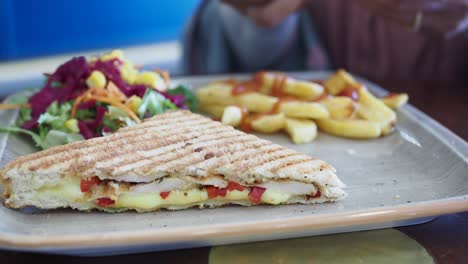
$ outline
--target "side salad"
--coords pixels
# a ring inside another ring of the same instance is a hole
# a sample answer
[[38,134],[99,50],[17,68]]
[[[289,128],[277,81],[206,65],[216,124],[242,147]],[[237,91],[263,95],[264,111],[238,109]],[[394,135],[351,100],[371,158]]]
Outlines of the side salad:
[[141,71],[129,61],[124,59],[122,51],[116,50],[102,56],[88,59],[84,57],[74,57],[57,68],[53,74],[45,74],[46,80],[40,90],[31,96],[15,97],[11,104],[3,104],[3,109],[19,108],[19,116],[15,126],[5,127],[0,127],[0,132],[8,132],[23,133],[30,136],[37,146],[44,149],[85,139],[103,136],[112,133],[122,127],[131,126],[141,122],[141,120],[173,109],[189,109],[196,112],[198,105],[197,97],[186,87],[181,85],[170,89],[170,78],[167,72],[157,70],[153,71]]

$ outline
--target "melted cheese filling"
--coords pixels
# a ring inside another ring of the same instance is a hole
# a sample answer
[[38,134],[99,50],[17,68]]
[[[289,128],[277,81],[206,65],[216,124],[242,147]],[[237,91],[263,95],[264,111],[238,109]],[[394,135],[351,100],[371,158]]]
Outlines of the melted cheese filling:
[[[231,191],[228,190],[225,197],[217,196],[216,198],[210,199],[206,190],[197,187],[185,190],[172,190],[167,197],[162,198],[159,192],[150,192],[146,193],[132,192],[123,192],[116,195],[115,203],[107,208],[126,209],[124,208],[145,210],[175,206],[189,206],[203,203],[208,201],[241,202],[249,202],[249,188],[242,191],[235,190]],[[81,192],[80,187],[80,179],[76,178],[68,178],[53,186],[44,186],[37,190],[36,195],[36,199],[43,200],[59,199],[88,205],[91,207],[100,207],[96,204],[96,200],[100,195],[91,195]],[[261,202],[267,204],[278,204],[286,202],[293,197],[297,197],[298,195],[279,190],[271,189],[266,189],[261,198]]]

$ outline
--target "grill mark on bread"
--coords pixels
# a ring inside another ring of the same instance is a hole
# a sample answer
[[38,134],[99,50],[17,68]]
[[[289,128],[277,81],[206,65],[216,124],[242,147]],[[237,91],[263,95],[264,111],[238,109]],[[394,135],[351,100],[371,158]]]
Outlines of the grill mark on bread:
[[[313,158],[306,163],[302,163],[292,164],[290,166],[283,168],[278,169],[277,173],[281,173],[282,170],[293,170],[301,174],[305,174],[310,175],[318,172],[323,170],[324,169],[320,170],[320,167],[324,164],[326,164],[327,168],[327,170],[333,171],[332,167],[331,167],[323,161],[319,160]],[[310,164],[313,162],[318,162],[321,164]]]
[[284,148],[279,148],[272,151],[262,152],[262,153],[261,157],[258,157],[252,160],[248,160],[238,161],[243,163],[242,166],[246,166],[249,168],[254,168],[259,167],[265,164],[292,154],[291,152]]
[[[102,137],[84,141],[71,143],[67,145],[63,145],[51,148],[43,151],[20,157],[16,160],[9,164],[6,168],[8,169],[20,163],[24,163],[33,160],[39,162],[43,158],[56,155],[63,154],[63,152],[74,152],[103,143],[108,143],[117,139],[124,138],[132,137],[136,135],[144,134],[147,132],[146,127],[143,128],[139,126],[133,130],[130,130],[130,135],[127,133],[120,132],[123,129],[119,129],[119,134],[112,135],[107,137]],[[188,116],[182,116],[185,118],[174,121],[180,121],[179,123],[186,121],[195,121],[195,122],[203,120],[207,123],[209,123],[210,119],[200,118],[195,119]],[[160,127],[163,126],[167,126],[169,131],[169,128],[174,126],[170,118],[164,118],[163,121],[168,121],[161,124],[156,124]],[[124,129],[128,130],[132,128],[131,127]]]
[[[192,144],[190,148],[182,152],[172,153],[172,156],[166,156],[166,159],[158,159],[164,155],[157,156],[154,160],[153,158],[151,163],[137,169],[141,173],[145,174],[152,170],[156,169],[155,166],[159,166],[170,172],[176,170],[177,168],[182,169],[196,162],[204,161],[204,155],[202,155],[198,152],[191,151],[191,149],[195,149],[198,145],[202,145],[206,148],[212,149],[216,149],[217,146],[226,144],[225,139],[230,139],[233,144],[246,141],[248,137],[240,137],[236,140],[232,140],[233,136],[231,135],[221,135],[217,138],[207,138],[203,141],[197,142]],[[168,166],[168,163],[174,162],[174,160],[176,164],[172,166]],[[181,164],[177,165],[177,161],[185,161]],[[209,142],[208,146],[204,143]],[[180,159],[180,157],[184,157],[184,159]],[[185,166],[182,168],[180,167]]]
[[[31,171],[39,168],[45,168],[56,163],[65,162],[63,161],[71,160],[79,156],[86,155],[82,152],[95,152],[101,148],[108,148],[108,144],[99,144],[102,142],[94,142],[97,144],[90,146],[86,146],[79,148],[73,149],[69,149],[71,150],[65,152],[55,153],[51,155],[44,156],[37,160],[32,160],[32,164],[29,164]],[[112,141],[118,140],[120,142],[115,143],[114,147],[120,145],[128,143],[128,141],[125,141],[126,138],[122,138],[118,139],[112,138]],[[139,134],[134,135],[130,135],[126,137],[128,138],[135,138],[138,140],[140,139]],[[59,156],[55,159],[53,158]],[[144,134],[146,133],[141,133]]]
[[[84,148],[77,149],[66,154],[58,153],[55,155],[45,156],[42,160],[38,160],[36,165],[30,166],[30,170],[33,171],[39,169],[43,169],[48,167],[54,164],[74,160],[78,157],[85,155],[83,152],[101,152],[105,150],[109,150],[109,144],[101,144],[97,141],[95,145],[88,146]],[[164,132],[168,132],[174,128],[173,126],[168,126],[163,130],[161,130],[157,133],[155,132],[142,131],[137,134],[129,134],[123,137],[113,138],[104,143],[112,143],[116,141],[110,149],[121,149],[122,146],[130,146],[139,142],[149,141],[149,139],[141,136],[144,135],[153,135],[153,134],[157,137],[162,137],[159,133]],[[206,124],[210,128],[216,127],[207,120]],[[57,159],[53,159],[53,161],[51,157],[59,155],[58,154],[63,154]],[[179,138],[182,135],[178,135]]]
[[[119,162],[119,166],[123,166],[134,162],[139,160],[144,159],[139,153],[163,147],[167,147],[188,140],[201,133],[200,131],[195,131],[191,133],[184,133],[181,139],[181,135],[173,135],[161,141],[159,136],[155,135],[152,140],[145,139],[141,140],[138,139],[127,142],[120,148],[114,148],[103,155],[101,155],[94,159],[92,165],[93,165],[99,162],[104,163],[108,162],[112,164],[106,165],[108,166],[113,164],[112,160],[116,160]],[[181,132],[187,132],[191,130],[188,129]],[[123,158],[123,161],[118,161]],[[129,157],[125,159],[124,157]]]
[[[171,144],[168,144],[164,146],[159,146],[162,147],[168,148],[168,149],[151,158],[146,160],[150,161],[153,159],[166,155],[171,152],[175,149],[177,149],[177,145],[179,142],[177,139],[177,134],[176,137]],[[105,167],[107,167],[112,166],[114,169],[110,171],[115,171],[122,167],[126,165],[128,165],[136,161],[137,160],[144,160],[140,157],[134,157],[132,158],[133,153],[129,153],[130,159],[128,159],[128,162],[122,163],[118,163],[118,168],[111,165],[114,163],[112,162]],[[208,134],[205,135],[207,136],[219,134],[221,137],[222,135],[222,130],[213,130]],[[180,148],[186,150],[188,150],[187,151],[195,147],[192,146],[196,144],[194,140],[192,140],[190,145]],[[127,170],[118,173],[121,174],[126,172],[129,170]],[[215,137],[213,140],[216,139]],[[174,146],[171,148],[169,147]]]
[[[244,160],[248,157],[261,153],[262,155],[268,153],[272,151],[276,151],[284,148],[278,145],[273,145],[265,141],[261,142],[257,141],[256,144],[252,145],[252,147],[243,148],[241,153],[239,154],[241,155],[234,155],[234,158],[229,159],[232,166],[237,166],[236,162],[237,163],[241,162]],[[219,169],[222,166],[220,166],[212,168],[215,170]],[[264,148],[268,148],[266,150],[266,152]],[[230,154],[233,155],[233,153]]]
[[269,170],[272,168],[280,166],[285,166],[283,165],[289,162],[291,163],[301,155],[298,153],[290,152],[286,152],[284,153],[279,153],[276,155],[274,155],[272,159],[268,161],[263,163],[263,164],[257,167],[262,170]]
[[[141,166],[141,164],[136,164],[132,167],[125,169],[127,170],[117,172],[115,171],[120,169],[124,166],[113,167],[113,174],[121,175],[125,173],[130,170],[134,170],[134,167],[139,171],[139,173],[142,173],[145,174],[139,170],[144,171],[144,168],[148,167],[151,165],[146,163]],[[148,161],[149,162],[156,163],[153,161],[165,155],[168,159],[167,152],[170,152],[169,157],[175,152],[167,150],[163,152],[162,152],[155,156],[151,157]],[[196,145],[196,140],[192,140],[192,144],[187,148],[184,149],[188,152],[190,152],[190,148],[191,149],[198,145]],[[213,131],[213,134],[219,134],[220,138],[229,136],[218,133],[214,133]],[[215,140],[218,138],[215,138],[211,140]]]
[[[216,126],[211,127],[206,127],[209,132],[200,131],[196,131],[185,134],[183,139],[180,135],[174,135],[167,138],[165,140],[161,140],[159,147],[152,150],[144,151],[137,150],[141,155],[146,156],[152,156],[151,152],[154,151],[158,154],[163,154],[173,150],[175,148],[188,149],[192,149],[194,144],[202,139],[206,140],[205,138],[210,136],[226,134],[224,128]],[[230,130],[226,132],[231,132]],[[190,128],[187,130],[190,131]]]
[[[28,160],[30,156],[34,158],[36,158],[40,156],[49,154],[51,152],[55,153],[59,151],[56,150],[62,151],[60,150],[67,150],[68,148],[67,146],[61,145],[62,146],[57,146],[53,148],[41,151],[41,152],[34,153],[30,155],[23,157],[26,158],[27,156]],[[74,142],[67,145],[81,145],[86,146],[90,143],[84,143]],[[120,133],[125,134],[121,131],[127,130],[129,128],[122,128],[118,130],[119,132]],[[181,121],[185,120],[189,120],[191,119],[190,116],[186,116]],[[143,128],[139,126],[138,128],[134,129],[134,131],[140,130]],[[163,118],[165,119],[160,119],[162,120],[167,119],[168,121],[167,123],[169,124],[170,123],[169,118]],[[26,159],[22,159],[20,160],[24,160]]]
[[[232,155],[225,151],[231,149],[230,145],[235,145],[242,142],[243,146],[242,151],[257,147],[258,143],[256,139],[248,138],[246,139],[242,138],[238,138],[238,140],[232,141],[228,144],[223,144],[220,146],[215,148],[213,155],[216,156],[221,156],[222,158],[214,160],[205,159],[198,163],[186,165],[183,169],[182,167],[181,170],[186,170],[190,167],[196,168],[200,167],[207,171],[207,174],[212,175],[218,175],[215,169],[222,165],[226,165],[226,162],[230,162]],[[207,162],[212,163],[204,167]],[[185,173],[188,174],[187,170]]]
[[[112,143],[116,141],[121,141],[122,143],[120,144],[125,144],[124,140],[129,138],[131,139],[135,138],[140,139],[139,135],[144,135],[150,133],[155,133],[156,131],[141,130],[136,133],[121,135],[117,134],[106,137],[104,137],[93,139],[87,141],[83,141],[83,142],[87,142],[88,144],[84,144],[83,143],[84,147],[77,148],[73,148],[71,152],[80,152],[84,150],[88,151],[93,149],[94,148],[98,148],[101,146],[108,146],[104,143]],[[168,124],[167,126],[160,126],[164,129],[159,129],[156,133],[161,133],[168,132],[173,129],[173,125]],[[93,144],[89,144],[89,142],[94,140]],[[196,123],[195,123],[192,125],[200,125]],[[209,121],[204,123],[209,124]],[[48,156],[43,156],[46,157],[50,157]],[[60,154],[62,153],[58,153],[56,154]],[[198,120],[194,120],[197,121],[198,123]],[[54,155],[56,155],[55,152]]]
[[273,173],[277,173],[282,169],[286,168],[290,168],[292,166],[296,166],[300,164],[306,163],[311,161],[313,159],[307,158],[301,158],[303,159],[299,159],[288,162],[285,162],[281,163],[276,166],[269,168],[269,172],[270,171]]

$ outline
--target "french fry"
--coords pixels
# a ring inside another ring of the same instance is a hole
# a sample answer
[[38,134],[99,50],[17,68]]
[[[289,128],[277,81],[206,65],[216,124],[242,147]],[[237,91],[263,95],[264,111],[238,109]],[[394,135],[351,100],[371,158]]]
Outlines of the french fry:
[[224,108],[224,111],[222,115],[221,122],[226,125],[229,125],[235,127],[239,126],[242,120],[242,110],[240,107],[234,106],[228,106]]
[[334,74],[330,76],[324,81],[324,85],[326,89],[329,94],[336,95],[338,94],[344,89],[348,86],[355,87],[353,88],[358,88],[360,85],[350,74],[345,71],[341,69]]
[[285,129],[291,138],[292,141],[296,144],[301,144],[308,143],[312,141],[316,138],[317,134],[317,127],[314,121],[308,120],[289,118],[285,118]]
[[273,133],[277,132],[281,130],[285,127],[285,117],[284,113],[277,113],[279,114],[266,115],[262,115],[258,118],[254,118],[250,123],[253,130],[264,133]]
[[313,119],[320,118],[326,118],[330,116],[326,108],[319,103],[311,102],[291,101],[293,102],[285,102],[280,104],[279,111],[284,112],[287,117],[302,118],[309,118]]
[[[307,100],[313,100],[321,96],[324,92],[324,88],[322,85],[315,83],[303,81],[299,81],[289,77],[286,77],[283,86],[284,90],[283,92],[287,95],[295,96],[300,99]],[[262,86],[260,92],[265,94],[269,94],[274,84],[276,78],[280,78],[280,76],[284,76],[284,74],[271,72],[268,72],[261,75],[262,79]]]
[[201,105],[210,105],[214,104],[219,105],[236,105],[236,98],[232,96],[231,92],[232,90],[232,84],[219,82],[215,82],[208,85],[202,88],[197,91],[197,97],[199,100]]
[[263,113],[271,111],[273,107],[278,100],[278,98],[271,96],[255,92],[251,92],[243,94],[237,95],[232,95],[232,91],[233,85],[229,83],[216,82],[210,84],[207,86],[198,90],[197,95],[201,105],[239,105],[246,108],[248,111],[253,112]]
[[201,112],[208,114],[216,118],[220,119],[223,115],[223,114],[225,107],[224,105],[215,105],[213,104],[209,105],[205,104],[201,104],[199,108]]
[[270,94],[271,89],[273,86],[276,76],[276,74],[272,72],[264,72],[261,74],[256,78],[261,78],[261,81],[262,85],[260,89],[260,92],[264,94]]
[[319,97],[323,94],[324,91],[324,87],[322,85],[315,83],[303,81],[295,81],[291,82],[287,82],[285,86],[284,92],[289,95],[295,96],[301,99],[306,100],[313,100]]
[[371,121],[377,122],[381,125],[382,131],[382,135],[386,135],[393,131],[396,123],[396,115],[394,111],[387,106],[381,101],[372,95],[367,89],[362,88],[358,89],[359,97],[359,107],[357,111],[358,116],[366,120]]
[[335,97],[329,97],[324,99],[319,102],[321,104],[327,109],[330,114],[330,118],[340,120],[343,119],[347,119],[352,118],[356,111],[357,107],[356,103],[350,98],[348,97],[341,96],[337,96]]
[[407,103],[409,98],[408,94],[404,93],[400,93],[402,94],[392,94],[386,97],[380,99],[386,105],[392,109],[397,109],[401,107]]
[[269,112],[271,111],[278,100],[278,98],[258,93],[252,92],[253,93],[248,93],[239,95],[235,97],[235,100],[237,104],[241,106],[246,108],[249,112],[264,113]]
[[[317,136],[317,128],[333,135],[350,138],[367,139],[387,135],[393,131],[396,123],[396,113],[391,109],[397,109],[408,102],[408,94],[399,94],[378,98],[373,95],[361,84],[356,81],[350,74],[343,70],[339,70],[325,80],[323,85],[305,81],[299,81],[287,76],[283,73],[271,72],[258,72],[251,81],[244,82],[228,81],[211,83],[197,92],[202,111],[221,119],[222,123],[236,127],[241,126],[244,130],[252,129],[257,132],[272,133],[284,130],[290,135],[292,141],[297,144],[310,142]],[[245,121],[243,115],[245,110],[258,114],[247,116]],[[232,93],[236,83],[245,87],[238,86],[234,94]]]
[[320,130],[322,130],[330,134],[337,136],[349,138],[362,139],[378,138],[381,134],[381,126],[378,122],[374,122],[365,120],[360,120],[350,119],[344,120],[322,119],[318,119],[316,122]]

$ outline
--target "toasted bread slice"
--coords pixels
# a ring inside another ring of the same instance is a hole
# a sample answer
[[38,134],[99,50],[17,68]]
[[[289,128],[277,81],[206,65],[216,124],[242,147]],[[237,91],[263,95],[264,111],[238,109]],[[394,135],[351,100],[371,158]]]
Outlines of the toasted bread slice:
[[[120,211],[130,209],[141,211],[150,211],[162,208],[179,209],[195,206],[218,206],[231,203],[245,205],[261,203],[277,204],[290,203],[311,203],[333,201],[344,197],[343,184],[335,174],[335,169],[325,162],[237,130],[197,114],[186,111],[174,111],[158,115],[132,127],[124,128],[109,136],[82,141],[56,147],[21,157],[7,164],[0,172],[4,188],[5,205],[16,208],[30,206],[45,208],[69,207],[85,210],[96,208],[108,211]],[[232,186],[241,186],[236,189]]]

